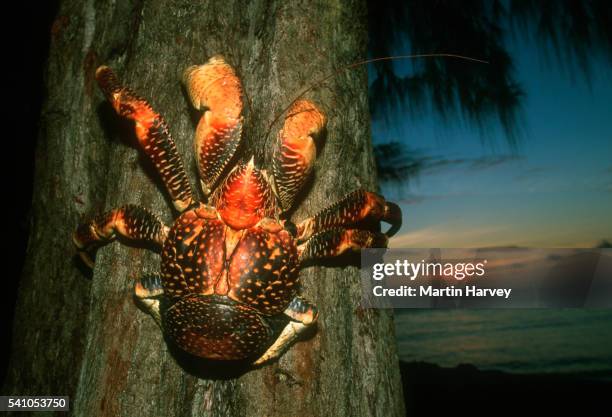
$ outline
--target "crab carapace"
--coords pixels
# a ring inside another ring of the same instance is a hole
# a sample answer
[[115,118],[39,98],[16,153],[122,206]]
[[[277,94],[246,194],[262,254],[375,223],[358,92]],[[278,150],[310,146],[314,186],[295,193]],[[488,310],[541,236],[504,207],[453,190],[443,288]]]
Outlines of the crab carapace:
[[[92,267],[94,250],[120,236],[126,239],[146,242],[161,250],[161,273],[136,279],[134,293],[177,347],[196,356],[216,360],[252,360],[256,365],[278,357],[300,334],[317,321],[317,308],[299,295],[299,270],[303,263],[369,247],[386,247],[388,239],[401,226],[401,211],[397,205],[372,192],[357,190],[313,216],[295,225],[285,216],[312,170],[316,152],[316,139],[326,124],[325,115],[309,100],[297,100],[288,110],[274,151],[271,175],[256,166],[253,158],[230,169],[229,165],[241,142],[242,110],[242,86],[233,69],[219,55],[202,65],[189,67],[184,74],[184,81],[191,100],[196,109],[204,111],[196,129],[194,144],[201,185],[207,203],[197,201],[181,159],[165,121],[148,102],[120,83],[113,71],[104,65],[96,70],[96,78],[103,93],[120,116],[133,120],[139,145],[157,169],[179,215],[171,227],[164,225],[157,216],[141,206],[125,205],[77,226],[73,239],[81,257]],[[269,320],[284,313],[289,320],[276,339]],[[392,226],[385,234],[370,229],[383,220]],[[166,297],[168,308],[160,309],[160,297]]]

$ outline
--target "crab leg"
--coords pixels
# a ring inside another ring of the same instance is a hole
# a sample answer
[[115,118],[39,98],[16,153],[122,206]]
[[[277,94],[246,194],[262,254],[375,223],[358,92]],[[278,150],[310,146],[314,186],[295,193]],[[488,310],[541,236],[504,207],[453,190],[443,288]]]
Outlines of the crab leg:
[[93,261],[90,255],[90,251],[115,239],[118,234],[130,240],[152,243],[157,246],[161,246],[165,240],[169,229],[163,224],[159,218],[143,207],[132,205],[127,205],[96,217],[92,221],[80,224],[73,235],[73,241],[78,250],[81,257],[86,264],[93,268]]
[[268,361],[279,357],[302,333],[315,324],[318,317],[318,312],[315,306],[301,297],[295,297],[284,312],[288,316],[292,319],[285,327],[279,336],[275,341],[260,358],[255,361],[253,365],[260,365]]
[[199,110],[207,109],[199,122],[196,130],[194,142],[202,188],[205,194],[209,195],[236,151],[241,139],[242,119],[241,115],[242,109],[241,84],[232,67],[226,63],[221,55],[210,58],[206,64],[187,68],[184,73],[184,82],[194,107]]
[[401,226],[402,217],[400,208],[394,203],[385,201],[382,196],[363,190],[357,190],[347,195],[339,201],[323,210],[314,216],[303,221],[297,225],[297,236],[298,242],[303,242],[320,232],[337,227],[352,227],[373,226],[378,227],[378,222],[382,220],[392,225],[385,235],[389,237],[396,233]]
[[160,274],[155,274],[153,275],[147,275],[136,280],[134,287],[134,294],[141,304],[154,319],[160,328],[162,328],[162,322],[161,318],[159,297],[163,294],[163,288]]
[[328,258],[338,256],[348,251],[357,251],[363,248],[387,248],[388,238],[384,233],[358,229],[353,229],[333,228],[316,234],[304,243],[298,246],[298,252],[301,263],[313,259]]
[[194,203],[194,199],[192,189],[181,159],[164,119],[150,105],[145,99],[139,97],[129,89],[121,84],[115,74],[109,67],[101,66],[96,70],[96,78],[101,89],[119,115],[135,121],[135,132],[141,147],[157,168],[168,191],[175,207],[180,213]]
[[326,121],[324,114],[311,102],[307,100],[298,100],[289,109],[282,129],[279,133],[278,143],[273,162],[273,170],[276,187],[283,211],[289,210],[292,206],[296,195],[304,184],[311,172],[316,154],[316,145],[314,139],[321,131],[325,125]]

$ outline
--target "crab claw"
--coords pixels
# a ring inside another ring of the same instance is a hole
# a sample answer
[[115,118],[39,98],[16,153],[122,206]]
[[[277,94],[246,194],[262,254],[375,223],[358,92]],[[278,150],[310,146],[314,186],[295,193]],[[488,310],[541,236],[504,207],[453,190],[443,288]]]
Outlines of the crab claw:
[[207,196],[211,193],[236,151],[241,140],[242,124],[241,112],[243,107],[241,83],[234,70],[221,56],[215,56],[203,65],[193,66],[186,69],[183,75],[183,80],[192,103],[197,110],[206,110],[197,125],[194,141],[197,162],[203,191]]

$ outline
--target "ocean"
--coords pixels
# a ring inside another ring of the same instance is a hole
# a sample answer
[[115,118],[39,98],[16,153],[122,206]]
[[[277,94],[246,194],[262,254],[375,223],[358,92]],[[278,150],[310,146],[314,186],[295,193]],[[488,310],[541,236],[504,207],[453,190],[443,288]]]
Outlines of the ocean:
[[471,364],[483,370],[492,369],[515,373],[574,373],[598,375],[607,379],[612,376],[612,310],[565,309],[561,310],[433,310],[395,309],[396,332],[400,359],[407,361],[424,361],[451,368],[460,364]]

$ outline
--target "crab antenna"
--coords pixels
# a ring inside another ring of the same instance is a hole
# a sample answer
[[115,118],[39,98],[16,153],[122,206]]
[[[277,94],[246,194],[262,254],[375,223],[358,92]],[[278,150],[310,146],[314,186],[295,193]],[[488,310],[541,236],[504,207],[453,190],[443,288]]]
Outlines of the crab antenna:
[[356,62],[345,66],[328,74],[322,78],[316,81],[297,95],[274,119],[271,123],[265,136],[264,139],[268,138],[273,127],[284,113],[298,100],[306,94],[338,74],[346,70],[370,63],[390,60],[403,59],[428,58],[441,57],[452,58],[485,64],[489,64],[489,61],[456,54],[444,53],[432,53],[428,54],[422,54],[400,55],[374,58]]

